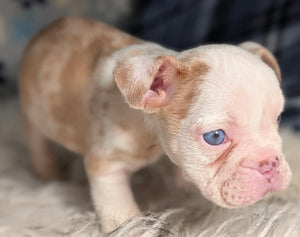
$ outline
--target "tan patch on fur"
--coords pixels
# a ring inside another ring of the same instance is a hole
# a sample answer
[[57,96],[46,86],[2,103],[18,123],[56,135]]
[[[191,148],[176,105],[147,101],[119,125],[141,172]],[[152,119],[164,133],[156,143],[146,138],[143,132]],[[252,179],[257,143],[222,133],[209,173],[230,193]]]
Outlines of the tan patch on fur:
[[263,47],[256,47],[254,48],[247,48],[247,50],[253,53],[258,55],[262,60],[264,62],[271,68],[273,69],[276,75],[279,82],[281,82],[281,73],[280,68],[276,59],[268,50]]
[[188,72],[184,72],[184,74],[176,80],[177,85],[177,89],[176,93],[170,101],[160,112],[161,119],[163,120],[168,127],[169,131],[176,133],[178,130],[180,121],[186,117],[189,109],[192,105],[196,99],[200,92],[198,88],[204,75],[206,74],[209,69],[207,65],[197,59],[192,57],[188,57],[190,58],[185,58],[181,60],[181,61],[189,66]]
[[[32,98],[31,91],[33,86],[34,88],[34,84],[24,80],[25,79],[18,80],[19,92],[20,90],[19,95],[22,103],[21,104],[23,108],[24,109],[29,108],[32,104]],[[35,71],[33,67],[27,66],[30,65],[30,62],[26,60],[26,58],[25,57],[20,70],[20,75],[22,75],[22,78],[34,78],[34,75]]]
[[84,163],[86,171],[89,177],[95,177],[103,175],[104,173],[109,171],[113,166],[115,162],[114,162],[110,159],[111,160],[104,159],[97,154],[89,154],[84,157]]
[[[134,65],[122,64],[124,65],[119,66],[117,71],[116,71],[114,76],[119,88],[121,88],[124,90],[126,90],[126,94],[125,98],[127,103],[131,106],[135,108],[139,103],[146,92],[148,88],[147,89],[142,81],[134,81],[134,82],[130,79],[132,78]],[[133,87],[134,84],[134,89]]]
[[[147,163],[147,155],[150,157],[155,154],[161,149],[159,145],[152,145],[140,150],[143,153],[136,153],[138,152],[131,153],[120,150],[115,149],[108,152],[104,148],[100,151],[96,152],[92,152],[84,157],[84,162],[86,171],[89,177],[96,177],[101,176],[112,171],[113,171],[114,167],[119,166],[123,164],[127,167],[128,172],[136,171],[138,169],[146,165]],[[148,161],[149,163],[155,161],[150,159]],[[152,154],[145,154],[147,151]]]
[[66,141],[69,143],[74,144],[80,153],[84,153],[86,146],[86,140],[88,127],[86,105],[86,92],[88,84],[86,78],[90,71],[88,55],[79,51],[73,53],[65,64],[63,71],[61,72],[60,87],[60,92],[51,96],[53,97],[48,99],[51,107],[50,110],[54,119],[59,125],[58,136],[61,141]]
[[19,75],[19,88],[22,106],[26,109],[32,105],[32,97],[35,92],[39,90],[38,86],[37,77],[38,72],[36,66],[36,62],[42,63],[44,58],[52,51],[48,47],[44,47],[37,50],[34,47],[38,44],[41,37],[44,37],[45,34],[49,32],[49,33],[56,29],[61,28],[63,24],[63,20],[57,20],[51,24],[46,28],[37,33],[30,41],[26,47],[24,51]]
[[[43,126],[39,126],[43,133],[50,136],[54,140],[76,152],[83,153],[87,145],[87,131],[89,126],[89,122],[87,118],[86,104],[88,91],[87,86],[89,85],[92,72],[99,63],[98,59],[109,55],[115,50],[134,43],[141,42],[141,41],[110,26],[88,19],[73,17],[57,20],[41,31],[32,39],[25,50],[21,68],[19,84],[22,107],[23,111],[27,113],[33,109],[36,114],[31,114],[30,119],[37,121],[41,124],[41,118],[48,129],[47,131]],[[36,116],[41,113],[41,108],[43,116]],[[48,88],[53,85],[57,86],[54,88]],[[39,107],[36,106],[38,100]]]
[[277,77],[279,82],[281,82],[281,73],[280,68],[277,61],[273,55],[266,50],[263,50],[261,49],[263,52],[260,53],[262,60],[269,66],[273,69]]

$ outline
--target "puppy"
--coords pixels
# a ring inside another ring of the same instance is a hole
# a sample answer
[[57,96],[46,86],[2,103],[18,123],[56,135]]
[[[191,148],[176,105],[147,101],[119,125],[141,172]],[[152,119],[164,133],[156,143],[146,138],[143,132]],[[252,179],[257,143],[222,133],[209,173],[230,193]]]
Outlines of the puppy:
[[278,133],[278,119],[283,109],[284,100],[280,86],[281,77],[279,67],[274,57],[263,47],[255,43],[247,42],[238,47],[227,45],[207,45],[180,52],[173,51],[156,44],[140,40],[107,25],[87,19],[79,18],[64,18],[56,21],[40,32],[32,39],[25,50],[20,72],[19,87],[22,108],[33,164],[37,173],[45,179],[56,178],[60,176],[51,146],[51,140],[83,156],[96,212],[100,216],[103,229],[107,232],[112,230],[119,224],[140,213],[130,189],[129,178],[132,173],[156,160],[164,153],[187,174],[189,180],[197,186],[205,197],[218,205],[229,208],[242,207],[256,202],[272,191],[282,190],[288,186],[291,178],[290,168],[284,159],[281,149],[281,140]]

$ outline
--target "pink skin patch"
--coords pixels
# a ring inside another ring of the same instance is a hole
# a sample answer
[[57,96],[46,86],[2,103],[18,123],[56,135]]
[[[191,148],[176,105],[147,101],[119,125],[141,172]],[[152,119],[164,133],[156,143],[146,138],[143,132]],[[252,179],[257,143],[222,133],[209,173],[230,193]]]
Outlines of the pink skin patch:
[[149,89],[142,98],[141,105],[153,107],[158,107],[162,106],[168,102],[171,98],[175,92],[176,87],[169,77],[171,76],[163,72],[167,69],[167,66],[163,63],[159,69]]
[[161,105],[165,103],[166,99],[167,96],[165,91],[161,90],[162,91],[158,92],[152,90],[148,90],[144,96],[141,102],[141,104],[145,105],[151,103],[157,105]]
[[271,186],[267,179],[266,179],[257,171],[252,169],[244,168],[240,167],[235,174],[232,175],[224,184],[221,189],[221,193],[224,200],[229,206],[245,206],[255,202],[259,200],[269,191]]
[[228,205],[233,206],[243,206],[251,204],[259,200],[265,196],[269,191],[281,190],[283,187],[282,182],[282,178],[279,174],[279,160],[276,156],[275,158],[258,162],[252,161],[244,161],[234,174],[228,179],[225,182],[221,189],[221,193],[224,200]]
[[243,167],[257,170],[258,171],[268,180],[274,179],[273,178],[277,175],[278,175],[279,160],[276,156],[275,158],[268,159],[257,162],[251,161],[245,161],[240,165]]

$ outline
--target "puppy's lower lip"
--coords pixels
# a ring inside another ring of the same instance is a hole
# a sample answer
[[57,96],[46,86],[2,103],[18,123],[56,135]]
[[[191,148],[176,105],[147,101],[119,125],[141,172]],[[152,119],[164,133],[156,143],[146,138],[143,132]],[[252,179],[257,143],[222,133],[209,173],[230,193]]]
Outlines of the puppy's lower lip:
[[234,174],[228,179],[224,183],[221,189],[221,195],[225,203],[230,207],[241,207],[249,205],[254,203],[258,201],[264,197],[267,193],[273,190],[273,183],[268,180],[260,173],[255,169],[240,167],[235,174]]

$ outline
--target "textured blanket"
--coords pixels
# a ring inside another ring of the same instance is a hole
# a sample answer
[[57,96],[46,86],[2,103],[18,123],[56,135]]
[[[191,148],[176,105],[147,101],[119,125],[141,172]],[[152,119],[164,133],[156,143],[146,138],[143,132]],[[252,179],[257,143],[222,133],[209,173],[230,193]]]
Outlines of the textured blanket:
[[[200,194],[192,188],[179,189],[175,183],[174,172],[174,166],[164,157],[157,163],[135,174],[132,180],[132,184],[136,199],[143,211],[152,210],[141,216],[135,217],[108,236],[140,236],[144,237],[165,236],[185,236],[189,237],[200,236],[275,236],[300,237],[300,136],[285,129],[282,132],[284,151],[293,171],[293,177],[291,185],[285,192],[271,194],[265,199],[247,208],[230,210],[215,206],[202,198]],[[60,182],[44,182],[34,175],[29,160],[29,155],[26,146],[26,140],[22,132],[19,113],[19,104],[17,99],[6,99],[0,103],[0,236],[54,237],[59,236],[104,236],[98,226],[98,221],[93,211],[88,186],[80,158],[64,158],[68,179]]]

